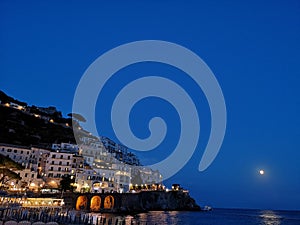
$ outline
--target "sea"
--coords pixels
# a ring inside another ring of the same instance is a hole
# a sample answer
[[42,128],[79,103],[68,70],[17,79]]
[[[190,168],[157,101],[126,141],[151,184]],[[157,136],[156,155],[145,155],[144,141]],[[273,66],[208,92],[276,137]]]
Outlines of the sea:
[[289,211],[267,210],[257,210],[235,209],[213,209],[212,211],[190,212],[182,212],[172,211],[168,212],[160,211],[155,211],[146,213],[142,213],[134,215],[128,215],[96,214],[92,214],[93,220],[93,224],[97,225],[108,224],[135,225],[133,224],[144,225],[300,225],[300,211]]

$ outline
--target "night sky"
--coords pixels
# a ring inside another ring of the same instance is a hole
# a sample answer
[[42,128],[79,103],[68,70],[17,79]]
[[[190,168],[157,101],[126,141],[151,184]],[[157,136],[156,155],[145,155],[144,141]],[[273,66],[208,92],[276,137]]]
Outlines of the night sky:
[[[198,165],[206,145],[210,130],[210,111],[204,95],[198,87],[180,71],[170,66],[157,63],[141,63],[124,68],[111,78],[99,96],[96,111],[98,133],[117,141],[111,125],[110,116],[110,108],[116,95],[126,83],[145,75],[158,74],[174,80],[187,90],[197,106],[201,123],[200,141],[192,158],[180,172],[164,182],[169,188],[172,183],[179,183],[190,190],[191,194],[200,205],[210,205],[217,207],[284,209],[300,209],[300,103],[299,99],[300,95],[300,5],[299,1],[202,1],[141,1],[113,1],[109,2],[91,1],[1,1],[0,3],[0,89],[17,99],[39,106],[55,105],[65,115],[71,112],[74,92],[81,77],[90,64],[106,51],[125,43],[140,40],[164,40],[184,46],[199,55],[213,71],[222,89],[226,103],[227,113],[227,128],[225,138],[219,154],[210,167],[202,172],[198,172]],[[180,124],[176,111],[169,103],[157,98],[147,98],[140,102],[132,109],[130,122],[134,133],[141,138],[149,136],[147,126],[150,118],[158,115],[164,118],[168,126],[168,133],[161,146],[147,153],[135,152],[145,165],[161,160],[171,153],[179,136]],[[265,171],[264,175],[259,174],[260,169]]]

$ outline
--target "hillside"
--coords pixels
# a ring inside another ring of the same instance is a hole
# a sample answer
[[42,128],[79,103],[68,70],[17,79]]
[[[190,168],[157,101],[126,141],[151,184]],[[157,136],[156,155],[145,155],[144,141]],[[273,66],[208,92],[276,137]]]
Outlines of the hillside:
[[73,133],[72,125],[79,126],[78,122],[69,117],[70,118],[63,118],[61,112],[57,111],[55,107],[48,107],[46,108],[34,106],[28,106],[28,104],[15,99],[5,94],[4,92],[0,91],[0,143],[5,143],[29,146],[35,145],[42,147],[50,147],[52,143],[57,143],[66,142],[75,143],[75,139]]
[[[32,147],[38,147],[46,149],[51,149],[53,142],[58,144],[63,143],[80,144],[78,142],[82,141],[83,137],[88,137],[84,140],[99,140],[99,138],[92,135],[90,132],[83,129],[79,124],[86,122],[85,118],[79,114],[75,113],[69,113],[68,118],[64,118],[61,112],[57,110],[54,106],[45,107],[29,106],[26,102],[22,102],[6,95],[4,92],[0,91],[0,143],[11,144]],[[114,157],[120,160],[120,159],[129,164],[134,163],[140,165],[138,161],[132,162],[126,161],[127,158],[135,157],[134,153],[115,151]],[[76,132],[77,142],[75,142],[74,130]]]

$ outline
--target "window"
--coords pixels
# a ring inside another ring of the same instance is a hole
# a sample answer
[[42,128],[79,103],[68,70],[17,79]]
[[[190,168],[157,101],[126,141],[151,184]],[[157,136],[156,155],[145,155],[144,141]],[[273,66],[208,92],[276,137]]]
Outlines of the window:
[[58,167],[58,171],[61,171],[61,167]]
[[14,153],[17,153],[17,150],[14,150]]
[[62,162],[60,160],[59,165],[62,165]]
[[50,171],[53,171],[53,167],[52,168],[51,166]]
[[23,150],[21,150],[21,154],[23,154]]
[[61,154],[60,159],[63,159],[63,155],[62,156]]
[[70,159],[70,156],[68,156],[68,159]]
[[34,178],[34,174],[33,175],[32,173],[31,178]]
[[69,162],[67,162],[67,166],[69,166]]
[[56,155],[54,154],[53,153],[52,158],[56,158]]
[[54,165],[54,161],[52,161],[51,164]]
[[28,175],[29,174],[25,173],[24,177],[27,177]]

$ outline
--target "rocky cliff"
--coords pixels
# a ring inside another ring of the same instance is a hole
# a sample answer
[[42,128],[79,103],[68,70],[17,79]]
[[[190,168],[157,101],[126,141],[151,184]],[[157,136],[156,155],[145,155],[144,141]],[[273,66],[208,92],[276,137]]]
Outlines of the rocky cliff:
[[200,207],[198,206],[193,198],[192,199],[188,193],[189,192],[177,191],[172,191],[168,192],[162,191],[158,191],[160,192],[142,192],[139,194],[139,198],[140,202],[139,207],[140,207],[148,211],[155,210],[189,210],[187,211],[196,210],[200,210]]

